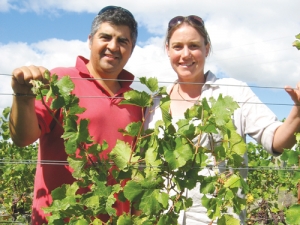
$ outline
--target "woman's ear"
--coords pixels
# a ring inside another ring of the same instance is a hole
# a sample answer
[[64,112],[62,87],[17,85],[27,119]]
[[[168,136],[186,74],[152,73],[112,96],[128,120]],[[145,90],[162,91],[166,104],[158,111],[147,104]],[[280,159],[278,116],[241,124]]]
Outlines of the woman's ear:
[[209,54],[210,52],[210,43],[207,43],[206,48],[206,58]]
[[169,54],[169,48],[168,44],[166,44],[165,49],[167,53],[168,57],[170,57]]

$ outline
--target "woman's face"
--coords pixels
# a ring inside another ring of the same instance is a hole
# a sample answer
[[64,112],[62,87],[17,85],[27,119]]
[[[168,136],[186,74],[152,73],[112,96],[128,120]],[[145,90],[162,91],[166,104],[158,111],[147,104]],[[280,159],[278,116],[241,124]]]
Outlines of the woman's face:
[[183,24],[177,29],[176,29],[170,38],[169,43],[166,47],[168,55],[170,59],[171,64],[173,68],[177,74],[180,80],[190,81],[197,80],[202,80],[204,77],[204,71],[205,59],[209,52],[209,44],[205,45],[203,37],[198,33],[196,29],[191,26],[187,24]]

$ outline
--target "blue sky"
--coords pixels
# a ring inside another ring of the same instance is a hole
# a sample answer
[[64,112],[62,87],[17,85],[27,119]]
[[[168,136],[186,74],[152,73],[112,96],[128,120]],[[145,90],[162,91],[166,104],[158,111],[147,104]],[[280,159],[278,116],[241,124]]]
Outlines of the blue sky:
[[[220,77],[232,77],[246,82],[250,85],[262,87],[276,87],[280,89],[268,88],[256,88],[252,89],[264,103],[273,103],[268,105],[275,113],[280,120],[287,116],[291,107],[277,104],[292,104],[291,100],[282,88],[286,85],[295,86],[300,79],[300,51],[291,46],[296,34],[300,33],[300,23],[299,16],[300,4],[299,0],[267,0],[263,1],[253,0],[229,0],[225,1],[211,0],[188,0],[184,1],[172,0],[161,1],[115,0],[90,1],[72,0],[30,0],[26,1],[0,0],[0,74],[10,74],[14,68],[24,65],[42,65],[50,69],[57,66],[73,66],[77,55],[89,56],[87,41],[91,23],[94,17],[100,9],[107,5],[118,5],[129,9],[135,16],[139,24],[139,31],[138,44],[125,68],[133,73],[138,77],[145,76],[157,77],[162,86],[177,79],[170,66],[163,48],[163,39],[168,21],[174,16],[195,14],[201,16],[204,20],[212,41],[213,51],[207,61],[206,70],[210,70]],[[0,75],[0,109],[11,105],[11,96],[5,94],[12,93],[10,86],[10,77]]]

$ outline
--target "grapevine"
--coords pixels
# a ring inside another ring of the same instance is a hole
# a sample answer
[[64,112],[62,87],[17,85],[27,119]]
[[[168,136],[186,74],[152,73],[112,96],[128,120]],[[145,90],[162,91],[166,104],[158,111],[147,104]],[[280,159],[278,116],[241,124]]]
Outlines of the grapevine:
[[[180,211],[189,208],[192,204],[192,199],[185,197],[184,190],[196,187],[197,183],[201,183],[202,203],[207,209],[209,218],[223,224],[239,224],[238,220],[226,212],[228,208],[233,208],[235,213],[239,213],[245,209],[246,200],[236,195],[240,188],[245,194],[249,188],[238,170],[229,170],[229,167],[236,168],[243,166],[243,156],[246,150],[246,146],[241,136],[236,133],[231,118],[234,111],[238,106],[230,97],[220,95],[218,99],[203,99],[201,103],[194,106],[185,113],[185,119],[178,121],[178,130],[172,124],[172,118],[168,111],[170,100],[163,87],[158,87],[157,78],[140,78],[140,81],[148,87],[151,93],[141,92],[134,90],[125,93],[124,100],[121,104],[132,104],[143,108],[153,106],[153,99],[163,95],[160,106],[163,111],[163,120],[157,122],[155,128],[144,130],[144,122],[148,115],[146,114],[142,121],[129,124],[124,130],[120,130],[123,134],[136,137],[135,150],[122,141],[118,141],[109,155],[109,160],[99,159],[99,153],[108,147],[106,143],[99,144],[94,143],[88,132],[88,120],[82,119],[77,123],[78,117],[75,115],[84,111],[78,104],[78,98],[71,93],[74,87],[70,78],[65,76],[59,80],[56,75],[46,74],[50,84],[43,85],[38,81],[33,84],[39,99],[51,100],[50,109],[54,111],[61,108],[63,113],[64,140],[69,164],[74,169],[73,176],[76,180],[72,185],[65,185],[56,189],[52,193],[53,202],[51,206],[43,210],[47,213],[51,213],[48,219],[50,224],[64,223],[67,219],[70,224],[77,222],[85,224],[176,224]],[[207,153],[213,154],[218,164],[226,161],[228,168],[221,172],[208,177],[199,175],[200,171],[210,165],[207,160]],[[130,201],[133,209],[142,213],[138,215],[130,213],[117,217],[113,205],[115,201],[115,194],[122,198]],[[210,149],[199,145],[199,141],[192,141],[205,135],[211,137],[216,133],[220,133],[223,138],[222,142]],[[112,174],[118,183],[108,187],[106,180],[107,174]],[[108,214],[110,218],[106,221],[101,221],[96,215]],[[88,192],[81,195],[75,194],[81,188],[90,188]],[[76,158],[75,153],[79,148],[81,158]],[[122,184],[125,180],[129,180],[123,188]],[[213,195],[215,198],[208,198],[207,195]],[[159,132],[163,132],[163,136],[159,137]],[[97,159],[92,161],[90,155]]]
[[[280,157],[269,156],[260,145],[248,144],[249,166],[257,169],[251,170],[246,183],[237,170],[231,168],[244,167],[242,157],[246,150],[246,145],[235,131],[230,119],[233,112],[238,106],[231,98],[221,96],[217,99],[206,99],[186,112],[185,119],[179,121],[177,129],[172,124],[172,117],[168,113],[170,101],[163,88],[158,87],[156,78],[139,78],[149,89],[151,93],[132,91],[125,94],[123,104],[132,104],[142,107],[151,107],[155,98],[162,96],[160,106],[163,112],[163,120],[157,122],[154,129],[144,130],[144,122],[150,114],[146,114],[141,122],[129,124],[126,129],[119,131],[126,135],[137,137],[134,149],[121,141],[114,147],[107,160],[100,159],[97,155],[108,147],[106,142],[99,144],[94,142],[88,131],[88,119],[78,120],[77,115],[85,110],[78,105],[79,99],[71,93],[74,87],[70,78],[66,76],[59,80],[57,76],[46,73],[49,83],[45,85],[39,82],[33,82],[34,91],[50,112],[54,114],[56,110],[62,110],[64,120],[62,124],[65,132],[63,136],[70,166],[74,169],[73,175],[76,180],[73,184],[60,187],[52,192],[53,203],[44,211],[52,214],[48,218],[50,224],[176,224],[180,210],[188,209],[192,204],[192,200],[183,195],[185,189],[193,189],[197,183],[201,183],[200,191],[204,196],[201,203],[207,208],[208,216],[218,224],[239,224],[238,220],[225,212],[230,207],[238,214],[241,210],[247,209],[247,224],[300,224],[298,187],[300,179],[299,175],[300,135],[296,134],[297,144],[294,150],[286,149]],[[1,221],[12,221],[29,222],[30,209],[32,201],[33,182],[35,165],[21,165],[15,166],[9,162],[22,159],[36,160],[37,143],[24,148],[18,148],[9,141],[8,116],[10,108],[6,108],[1,119],[1,159],[8,162],[0,167],[0,184]],[[206,161],[206,153],[213,153],[217,164],[227,160],[225,171],[211,170],[213,177],[198,176],[199,171],[210,166]],[[137,213],[133,211],[118,218],[113,207],[117,193],[120,200],[129,200]],[[197,144],[197,138],[204,135],[212,137],[215,132],[221,133],[224,141],[208,149]],[[108,173],[115,177],[117,184],[108,187],[106,179]],[[291,202],[280,203],[279,198],[282,194],[292,196]],[[109,214],[109,219],[105,222],[97,218],[97,214]],[[89,191],[81,195],[76,194],[77,190],[89,187]],[[299,49],[299,33],[292,45]],[[241,199],[236,194],[240,188],[246,197]],[[75,152],[79,148],[81,159],[75,158]],[[258,170],[266,166],[270,170]],[[229,113],[224,115],[224,109]],[[287,167],[293,169],[283,170]],[[206,197],[208,194],[214,198]]]

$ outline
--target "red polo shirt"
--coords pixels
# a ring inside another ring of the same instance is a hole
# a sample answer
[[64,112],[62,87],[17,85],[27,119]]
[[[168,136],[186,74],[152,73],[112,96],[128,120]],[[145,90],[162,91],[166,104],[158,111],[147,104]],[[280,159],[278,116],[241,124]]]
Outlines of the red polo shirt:
[[[96,80],[82,79],[83,78],[92,78],[88,71],[86,65],[89,61],[82,57],[77,57],[76,67],[64,68],[57,68],[52,70],[51,73],[55,73],[60,76],[69,75],[72,79],[75,85],[74,94],[80,99],[79,106],[86,108],[85,113],[78,115],[80,118],[85,118],[90,120],[89,127],[89,132],[95,142],[101,143],[105,140],[108,144],[109,148],[100,154],[105,158],[115,145],[117,140],[121,140],[130,143],[134,140],[129,136],[123,136],[117,129],[124,128],[130,123],[136,121],[140,121],[142,117],[142,110],[138,107],[130,105],[118,105],[121,99],[115,97],[122,97],[123,93],[131,89],[129,86],[132,82],[134,76],[125,70],[121,72],[118,78],[125,80],[131,80],[130,82],[126,81],[121,81],[121,88],[117,94],[112,98],[108,98],[109,94]],[[41,164],[37,163],[36,174],[34,188],[34,195],[32,219],[32,224],[36,225],[40,225],[47,222],[43,211],[41,207],[49,206],[52,201],[51,194],[52,190],[64,184],[70,184],[74,182],[69,166],[65,165]],[[41,130],[41,133],[39,145],[38,160],[45,162],[48,160],[55,161],[66,161],[67,157],[64,147],[63,139],[60,138],[63,132],[62,128],[56,124],[51,130],[50,126],[52,118],[40,101],[36,101],[36,112]],[[129,212],[129,203],[117,201],[116,206],[117,214],[120,215],[124,212]]]

